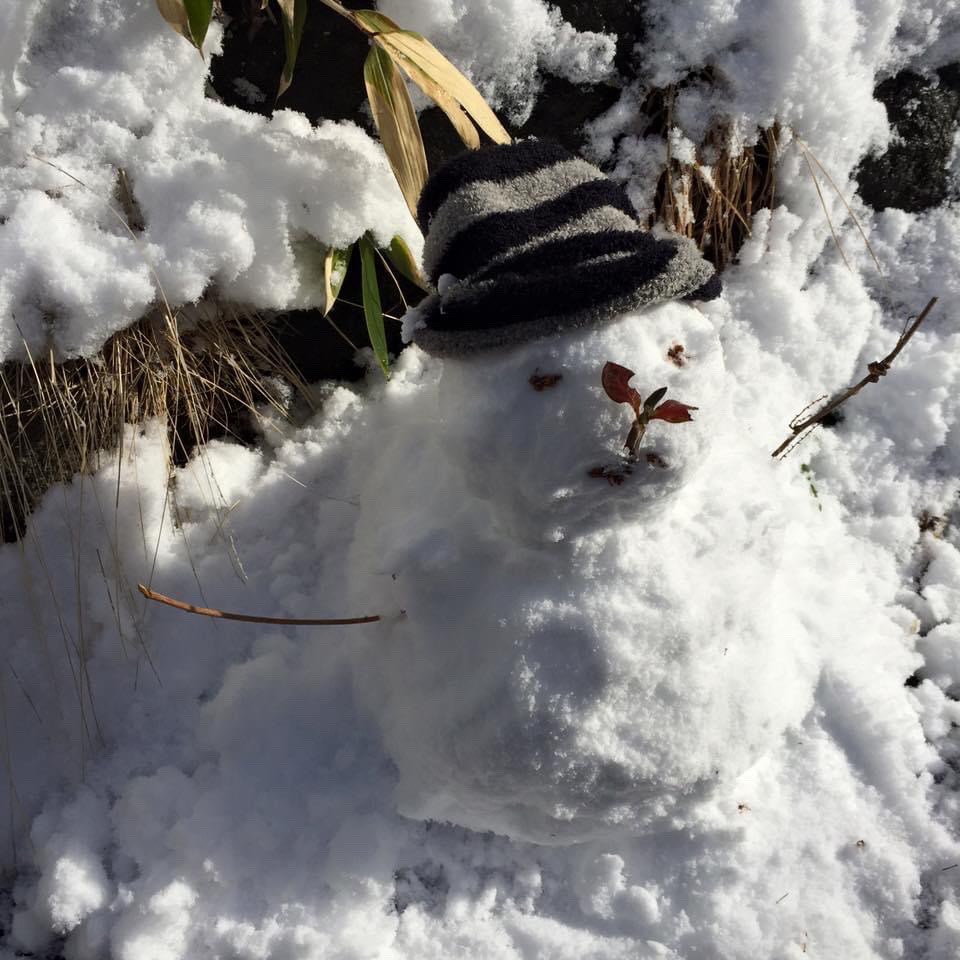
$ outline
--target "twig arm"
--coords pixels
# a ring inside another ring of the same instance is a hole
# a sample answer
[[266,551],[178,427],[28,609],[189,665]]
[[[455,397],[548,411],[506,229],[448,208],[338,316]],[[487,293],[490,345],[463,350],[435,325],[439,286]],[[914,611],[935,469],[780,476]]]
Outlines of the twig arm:
[[284,625],[353,625],[377,622],[381,620],[380,615],[351,618],[300,619],[266,617],[227,612],[212,608],[199,607],[158,593],[140,583],[137,589],[148,599],[193,614],[215,618],[244,622]]
[[771,457],[777,457],[789,446],[798,435],[820,422],[830,413],[856,394],[867,384],[879,382],[880,377],[885,375],[894,361],[915,333],[937,302],[938,298],[933,297],[900,337],[891,352],[881,360],[872,362],[868,366],[868,374],[855,384],[830,399],[826,405],[814,414],[799,422],[795,422],[790,425],[792,434],[772,452]]

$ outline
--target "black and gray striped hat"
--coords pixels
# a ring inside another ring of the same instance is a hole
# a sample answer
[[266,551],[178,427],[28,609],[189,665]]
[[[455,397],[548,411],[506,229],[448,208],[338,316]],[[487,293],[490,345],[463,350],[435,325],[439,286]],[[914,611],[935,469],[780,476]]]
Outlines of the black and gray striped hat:
[[438,292],[427,297],[407,319],[406,335],[431,354],[452,355],[529,340],[576,327],[605,322],[624,312],[668,299],[713,299],[722,291],[718,276],[687,237],[656,238],[640,227],[624,190],[595,167],[552,142],[531,140],[464,153],[437,170],[426,184],[418,204],[418,219],[425,234],[424,271]]

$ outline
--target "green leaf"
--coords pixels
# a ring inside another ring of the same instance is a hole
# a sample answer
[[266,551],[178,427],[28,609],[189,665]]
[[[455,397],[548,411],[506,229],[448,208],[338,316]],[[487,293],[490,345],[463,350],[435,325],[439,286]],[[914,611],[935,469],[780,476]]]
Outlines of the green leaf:
[[375,247],[368,235],[363,235],[358,242],[361,257],[362,279],[362,298],[369,339],[375,355],[386,377],[389,377],[389,362],[383,316],[376,273],[376,254]]
[[277,0],[282,16],[285,51],[285,62],[278,89],[277,98],[281,96],[290,85],[303,33],[306,16],[307,0]]
[[187,15],[192,41],[199,51],[202,47],[212,15],[213,0],[182,0]]
[[395,236],[385,251],[388,258],[395,268],[405,277],[424,291],[428,291],[429,287],[420,272],[418,265],[405,241],[399,236]]
[[656,390],[645,399],[643,406],[648,411],[652,411],[664,396],[667,392],[667,387],[663,387]]
[[346,276],[353,249],[352,245],[346,249],[328,248],[324,260],[324,289],[325,293],[324,316],[328,315],[336,300]]

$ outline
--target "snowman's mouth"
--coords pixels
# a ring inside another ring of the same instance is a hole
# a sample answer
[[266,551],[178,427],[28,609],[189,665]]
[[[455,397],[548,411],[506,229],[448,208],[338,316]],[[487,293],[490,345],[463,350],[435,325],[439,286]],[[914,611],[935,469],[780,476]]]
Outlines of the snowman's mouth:
[[669,469],[669,464],[663,456],[652,450],[639,450],[636,456],[629,457],[625,456],[611,463],[597,465],[587,471],[589,477],[600,480],[606,480],[609,485],[614,486],[622,485],[635,471],[641,471],[645,469],[662,470]]
[[609,465],[601,465],[591,468],[588,472],[588,476],[595,479],[604,480],[611,486],[619,486],[623,484],[627,478],[633,471],[633,464],[627,461],[620,461],[622,462]]

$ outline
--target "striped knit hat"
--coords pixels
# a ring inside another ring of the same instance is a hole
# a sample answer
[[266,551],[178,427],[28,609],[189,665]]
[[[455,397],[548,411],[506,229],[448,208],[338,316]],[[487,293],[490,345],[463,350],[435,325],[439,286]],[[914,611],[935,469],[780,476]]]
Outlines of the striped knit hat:
[[720,280],[689,239],[679,236],[660,241],[640,228],[625,192],[593,165],[575,157],[555,143],[529,140],[462,154],[437,170],[426,184],[418,204],[418,219],[426,238],[423,259],[426,276],[438,290],[407,315],[404,336],[434,355],[454,355],[530,340],[575,327],[605,322],[624,312],[671,298],[711,300],[721,292]]

